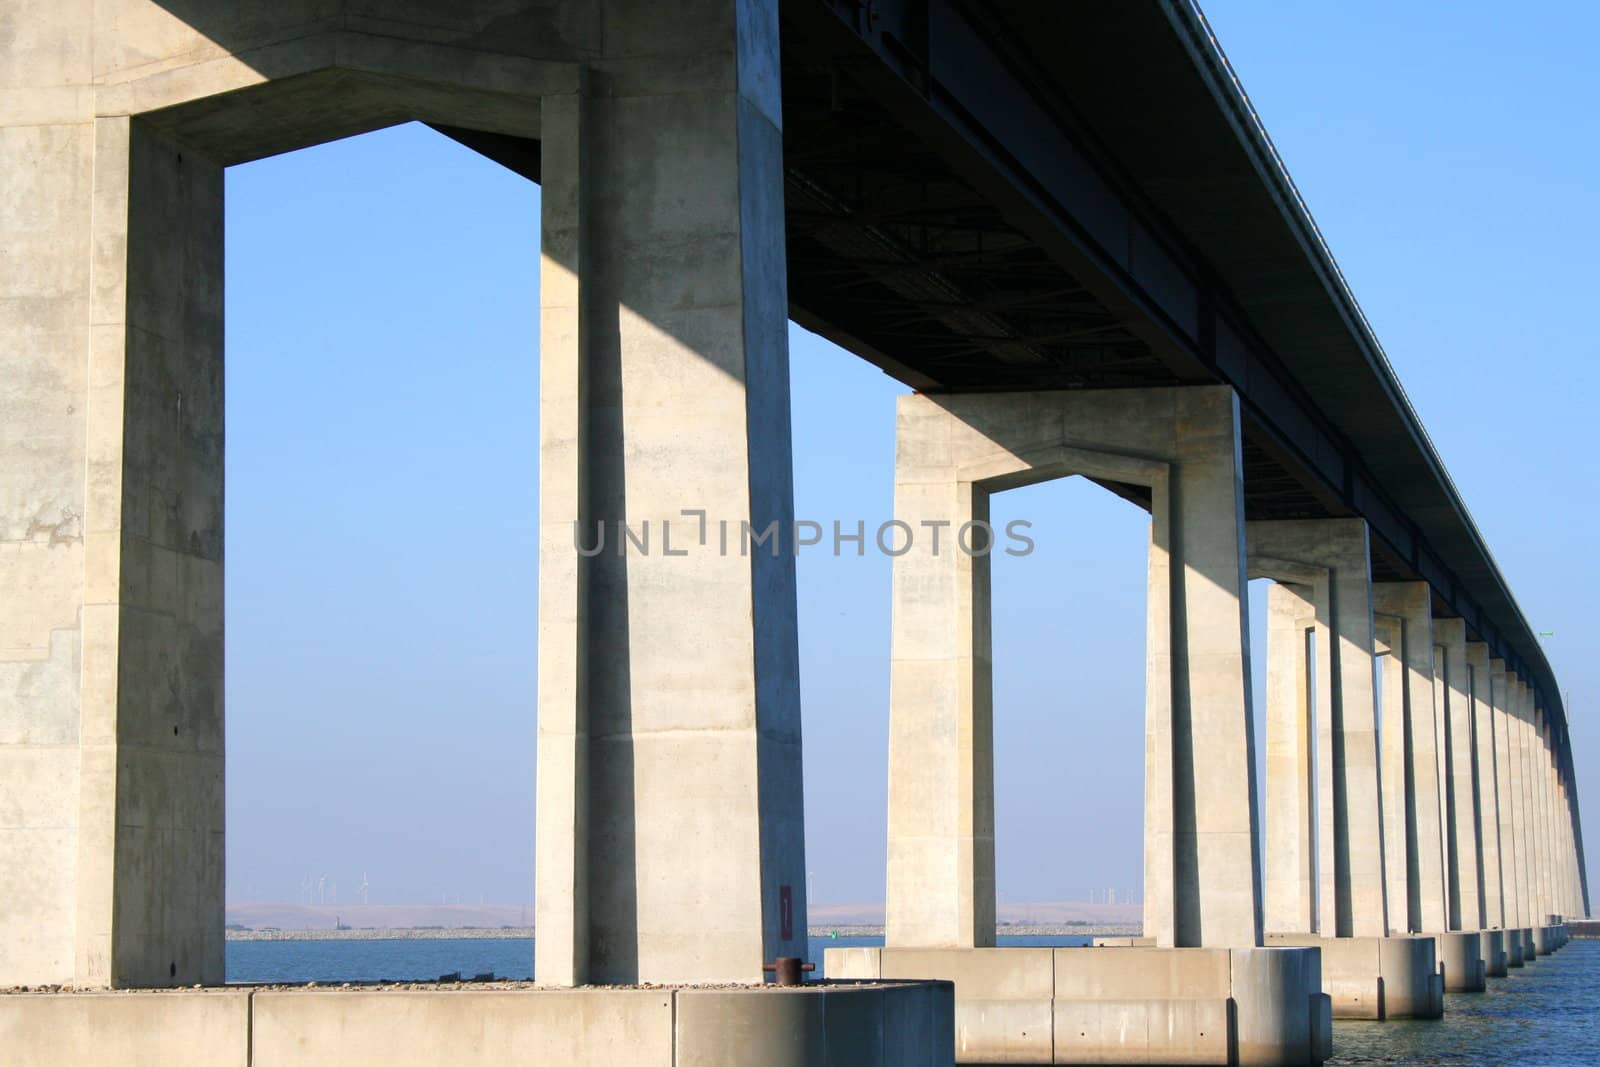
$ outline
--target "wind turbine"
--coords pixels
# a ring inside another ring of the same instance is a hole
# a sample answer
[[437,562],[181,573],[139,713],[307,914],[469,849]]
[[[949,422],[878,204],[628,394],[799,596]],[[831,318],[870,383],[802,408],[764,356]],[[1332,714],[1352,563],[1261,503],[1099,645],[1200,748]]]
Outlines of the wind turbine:
[[363,872],[363,877],[362,882],[359,888],[361,902],[364,906],[368,904],[368,893],[369,885],[366,872]]

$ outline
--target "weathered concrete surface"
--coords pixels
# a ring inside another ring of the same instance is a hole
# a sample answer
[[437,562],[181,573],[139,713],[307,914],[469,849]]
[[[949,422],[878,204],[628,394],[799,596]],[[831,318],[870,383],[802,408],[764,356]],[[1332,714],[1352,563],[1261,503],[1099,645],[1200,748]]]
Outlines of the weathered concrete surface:
[[251,1067],[250,1015],[251,995],[247,990],[206,989],[137,993],[0,993],[0,1062],[30,1067],[78,1067],[93,1064],[121,1067]]
[[833,982],[788,989],[761,987],[610,989],[236,989],[132,993],[0,994],[0,1060],[30,1067],[75,1067],[94,1062],[126,1067],[380,1067],[495,1067],[515,1063],[546,1063],[572,1067],[866,1067],[944,1067],[952,1062],[953,989],[937,982],[852,984]]
[[1290,934],[1272,934],[1267,943],[1276,946],[1315,946],[1321,948],[1321,988],[1331,997],[1333,1018],[1379,1020],[1440,1017],[1443,1011],[1442,990],[1439,980],[1435,943],[1432,938],[1409,936],[1374,938],[1327,938]]
[[1329,1001],[1320,991],[1319,954],[1311,949],[1186,949],[1128,947],[1074,949],[978,948],[969,949],[893,948],[828,949],[825,964],[828,974],[869,979],[904,974],[932,975],[952,982],[955,990],[955,1052],[960,1063],[1230,1063],[1257,1064],[1320,1063],[1329,1056]]
[[[992,943],[994,922],[991,675],[988,556],[953,549],[952,540],[967,524],[987,520],[989,493],[1077,473],[1151,488],[1153,504],[1147,643],[1145,930],[1162,945],[1251,945],[1259,943],[1262,919],[1253,812],[1255,794],[1244,626],[1244,575],[1237,401],[1229,389],[1115,390],[1092,397],[1077,393],[907,396],[898,401],[895,515],[920,537],[895,562],[891,693],[887,940],[893,946],[977,947]],[[924,523],[947,523],[943,552],[935,552]]]
[[[1251,560],[1282,560],[1327,571],[1326,624],[1317,656],[1327,659],[1332,689],[1326,706],[1329,802],[1329,816],[1319,821],[1321,839],[1327,843],[1320,866],[1322,914],[1317,930],[1326,936],[1385,936],[1388,931],[1374,667],[1374,619],[1367,526],[1361,518],[1252,522],[1246,526]],[[1269,763],[1269,771],[1282,766]]]

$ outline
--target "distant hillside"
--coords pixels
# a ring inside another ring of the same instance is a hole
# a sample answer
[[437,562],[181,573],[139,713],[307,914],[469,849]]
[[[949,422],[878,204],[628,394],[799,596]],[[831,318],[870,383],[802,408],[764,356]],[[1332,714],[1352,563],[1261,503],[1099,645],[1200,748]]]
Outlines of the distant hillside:
[[[1143,915],[1142,904],[1107,904],[1081,902],[1044,902],[1000,903],[997,909],[997,922],[1054,925],[1074,923],[1095,924],[1139,924]],[[885,911],[883,903],[846,905],[815,905],[809,908],[808,920],[811,925],[881,925],[884,921]]]
[[470,928],[526,927],[533,924],[532,905],[474,904],[443,905],[433,904],[396,905],[309,905],[251,902],[227,904],[225,922],[255,929],[272,927],[287,930],[332,929],[336,920],[343,925],[356,928],[414,928],[425,927]]

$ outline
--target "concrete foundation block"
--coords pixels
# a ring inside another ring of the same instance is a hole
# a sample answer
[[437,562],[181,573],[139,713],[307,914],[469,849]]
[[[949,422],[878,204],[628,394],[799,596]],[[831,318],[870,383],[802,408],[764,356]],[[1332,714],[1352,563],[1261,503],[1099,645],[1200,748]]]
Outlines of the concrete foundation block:
[[1486,930],[1480,932],[1481,960],[1486,977],[1505,977],[1507,973],[1506,931],[1502,930]]
[[1333,1056],[1333,1028],[1332,999],[1326,993],[1316,993],[1313,998],[1312,1020],[1314,1025],[1313,1062],[1322,1063]]
[[1443,1010],[1442,991],[1436,991],[1437,972],[1436,947],[1431,938],[1408,937],[1364,938],[1321,938],[1316,935],[1294,934],[1269,934],[1268,943],[1276,946],[1317,946],[1321,948],[1321,989],[1330,997],[1333,1018],[1374,1020],[1441,1017]]
[[1053,1064],[1215,1064],[1228,1062],[1231,1006],[1229,999],[1149,999],[1061,1000],[1055,1002]]
[[1524,964],[1524,954],[1523,943],[1520,930],[1509,929],[1502,932],[1508,968],[1521,968]]
[[540,1058],[586,1067],[624,1060],[641,1064],[671,1064],[674,1038],[673,991],[624,989],[507,991],[283,989],[256,992],[252,1015],[252,1067],[295,1067],[312,1062],[335,1063],[345,1067],[450,1063],[459,1067],[479,1067],[510,1062],[532,1050]]
[[951,1062],[949,1045],[935,1036],[950,1031],[954,992],[947,984],[933,983],[906,987],[890,998],[891,987],[842,983],[817,984],[797,989],[682,989],[677,994],[674,1067],[909,1067]]
[[1451,993],[1482,992],[1486,989],[1485,971],[1479,932],[1452,932],[1434,935],[1439,968],[1444,978],[1444,989]]
[[79,1067],[90,1063],[123,1067],[250,1067],[250,992],[243,990],[178,990],[154,992],[99,993],[87,992],[53,994],[33,993],[0,994],[0,1062],[35,1067]]
[[827,974],[869,980],[911,976],[948,980],[955,999],[953,1035],[955,1062],[978,1064],[1017,1063],[1320,1064],[1329,1054],[1332,1006],[1321,990],[1320,950],[1315,949],[1167,949],[1133,946],[1109,948],[1017,949],[828,949],[824,959]]
[[1319,1063],[1317,1031],[1322,1007],[1323,962],[1320,949],[1251,948],[1230,950],[1230,988],[1234,1011],[1232,1062],[1241,1066],[1295,1063]]
[[260,989],[0,995],[0,1062],[42,1067],[113,1064],[117,1067],[425,1067],[480,1067],[517,1063],[547,1063],[575,1067],[628,1064],[640,1067],[944,1067],[953,1061],[954,989],[947,983],[872,983],[826,982],[791,988],[756,986],[707,988]]
[[1523,964],[1525,965],[1534,963],[1539,955],[1532,928],[1521,928],[1515,932],[1520,940]]

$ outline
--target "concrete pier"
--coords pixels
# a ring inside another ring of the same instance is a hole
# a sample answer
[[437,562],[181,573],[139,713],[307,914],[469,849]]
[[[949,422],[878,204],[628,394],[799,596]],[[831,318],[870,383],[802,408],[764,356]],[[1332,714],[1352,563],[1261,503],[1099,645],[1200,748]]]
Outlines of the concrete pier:
[[[1259,943],[1262,921],[1254,819],[1255,786],[1247,686],[1237,401],[1228,389],[1126,390],[1091,397],[1072,393],[902,397],[898,406],[895,515],[917,538],[895,559],[890,721],[887,940],[892,947],[982,947],[994,943],[992,712],[988,541],[975,553],[953,542],[962,531],[984,530],[991,492],[1076,474],[1146,489],[1151,507],[1146,692],[1145,931],[1164,947],[1251,946]],[[948,530],[942,552],[921,531]]]
[[[1374,691],[1374,627],[1367,528],[1362,519],[1249,522],[1247,536],[1251,575],[1290,579],[1312,577],[1311,597],[1299,596],[1322,626],[1315,630],[1319,675],[1324,671],[1327,701],[1319,710],[1319,797],[1321,903],[1315,928],[1288,927],[1286,932],[1319,932],[1326,936],[1382,937],[1388,933],[1382,812]],[[1310,774],[1309,748],[1302,747],[1291,767],[1286,760],[1268,760],[1269,794],[1296,794],[1306,788],[1298,782]],[[1291,637],[1281,625],[1269,631],[1269,660],[1279,676],[1292,673],[1278,659],[1303,660],[1311,644],[1301,638],[1273,643],[1271,637]],[[1269,834],[1275,821],[1296,811],[1267,807]],[[1271,779],[1282,772],[1294,776],[1295,786],[1275,786]],[[1285,718],[1285,711],[1269,702],[1269,724]],[[1293,851],[1268,856],[1273,864],[1297,857]],[[1268,735],[1269,756],[1287,746]],[[1290,885],[1290,876],[1269,876],[1268,884]],[[1268,695],[1282,697],[1287,686],[1274,686]],[[1296,698],[1291,712],[1304,705]]]
[[[1389,816],[1389,825],[1402,827],[1406,868],[1403,898],[1391,875],[1391,915],[1397,914],[1403,899],[1406,924],[1390,923],[1395,933],[1445,929],[1448,906],[1445,884],[1443,787],[1441,771],[1442,730],[1436,713],[1433,686],[1433,654],[1431,594],[1426,582],[1386,582],[1373,585],[1374,610],[1391,635],[1390,646],[1399,648],[1401,686],[1385,685],[1384,741],[1386,769],[1397,766],[1403,807]],[[1392,728],[1398,718],[1401,729]]]
[[1482,992],[1486,989],[1486,972],[1481,935],[1477,932],[1452,931],[1431,936],[1437,945],[1437,957],[1446,992],[1457,993]]

